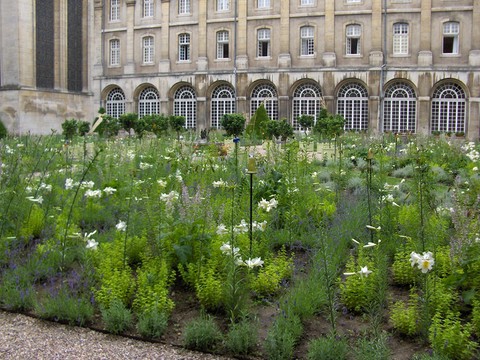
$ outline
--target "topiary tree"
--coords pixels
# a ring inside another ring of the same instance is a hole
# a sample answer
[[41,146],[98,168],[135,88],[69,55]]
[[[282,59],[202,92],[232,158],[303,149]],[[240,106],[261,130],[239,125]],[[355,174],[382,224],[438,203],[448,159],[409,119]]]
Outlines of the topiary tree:
[[100,136],[109,138],[110,137],[117,136],[119,131],[122,127],[118,119],[115,118],[109,115],[104,114],[102,117],[102,121],[96,128]]
[[148,125],[147,121],[143,118],[140,118],[136,120],[133,125],[133,129],[138,139],[144,138],[143,137],[146,131],[148,131]]
[[119,121],[121,125],[121,126],[126,132],[130,133],[130,130],[134,128],[135,124],[135,123],[138,119],[138,114],[134,113],[125,113],[121,115],[120,114]]
[[77,133],[78,129],[78,120],[71,118],[73,119],[67,119],[61,124],[62,130],[62,135],[66,137],[65,138],[69,140],[73,138]]
[[292,125],[285,118],[279,121],[269,120],[266,125],[266,132],[268,139],[274,137],[282,141],[282,142],[286,142],[288,138],[293,137],[294,133]]
[[323,107],[317,118],[317,122],[314,127],[314,131],[319,134],[323,137],[327,137],[329,139],[338,136],[343,132],[345,120],[341,115],[335,115],[331,114]]
[[231,114],[224,114],[221,121],[221,125],[224,129],[226,131],[226,135],[229,136],[237,137],[242,134],[245,128],[245,124],[246,120],[242,114],[235,113]]
[[78,134],[81,136],[85,136],[90,130],[90,123],[87,121],[80,121],[78,124]]
[[261,103],[250,120],[249,124],[247,126],[246,131],[248,136],[252,139],[265,139],[266,135],[267,135],[266,131],[267,123],[270,119],[263,103]]

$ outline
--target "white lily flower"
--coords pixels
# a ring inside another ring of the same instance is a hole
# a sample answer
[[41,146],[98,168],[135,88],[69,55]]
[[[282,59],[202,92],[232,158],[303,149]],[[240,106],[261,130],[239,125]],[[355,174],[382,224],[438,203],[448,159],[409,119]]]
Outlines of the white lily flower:
[[86,247],[87,249],[96,250],[98,246],[98,242],[94,239],[88,239]]
[[105,187],[103,190],[104,193],[105,191],[105,194],[110,195],[111,195],[117,191],[115,188],[109,187]]
[[353,238],[351,239],[355,244],[360,245],[360,243],[355,239]]
[[157,181],[158,185],[163,188],[165,188],[167,185],[167,181],[163,180],[164,179],[160,179],[158,180]]
[[86,189],[85,196],[88,197],[95,197],[99,198],[103,195],[102,194],[101,190],[94,190],[88,189],[87,191]]
[[42,204],[43,202],[43,198],[44,197],[40,196],[36,198],[32,196],[29,196],[25,198],[29,200],[32,202]]
[[75,185],[73,179],[69,178],[68,177],[65,181],[65,189],[68,189],[66,190],[72,189]]
[[375,227],[370,225],[366,225],[366,229],[367,228],[371,230],[379,231],[381,230],[381,226]]
[[376,244],[372,242],[368,242],[367,244],[362,247],[366,248],[373,247],[377,245],[378,244]]
[[116,229],[119,231],[126,231],[127,226],[126,222],[123,221],[119,221],[118,225],[117,223],[116,225]]
[[256,257],[258,258],[249,259],[245,260],[244,263],[248,268],[261,267],[262,267],[264,263],[261,259],[260,257]]
[[249,226],[244,219],[242,219],[240,224],[235,226],[234,227],[234,232],[239,234],[243,233],[247,233],[249,229]]
[[361,267],[361,271],[360,269],[359,273],[363,278],[363,276],[368,277],[368,275],[372,273],[372,271],[368,270],[368,268],[366,265],[365,267]]
[[224,224],[219,224],[221,225],[218,225],[216,232],[217,235],[223,235],[228,233],[228,230]]
[[220,181],[213,181],[212,186],[213,184],[213,187],[217,188],[221,188],[226,186],[227,185],[225,181],[223,181],[223,179],[218,180]]

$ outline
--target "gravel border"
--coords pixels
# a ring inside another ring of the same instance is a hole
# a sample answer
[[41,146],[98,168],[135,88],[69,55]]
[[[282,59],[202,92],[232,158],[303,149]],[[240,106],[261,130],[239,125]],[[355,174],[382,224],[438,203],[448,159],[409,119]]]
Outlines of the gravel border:
[[173,347],[163,344],[146,342],[99,332],[84,328],[69,326],[37,319],[19,314],[0,311],[0,358],[5,360],[16,359],[59,359],[63,360],[76,359],[87,359],[91,360],[102,359],[122,359],[193,360],[225,360],[231,358],[195,352]]

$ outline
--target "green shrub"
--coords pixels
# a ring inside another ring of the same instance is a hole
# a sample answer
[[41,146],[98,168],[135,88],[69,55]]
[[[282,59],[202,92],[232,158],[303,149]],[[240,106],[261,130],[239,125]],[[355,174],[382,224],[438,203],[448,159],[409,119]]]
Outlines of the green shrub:
[[225,346],[228,351],[234,355],[247,355],[251,353],[254,349],[256,345],[258,338],[258,333],[257,324],[247,320],[243,320],[238,323],[232,324],[226,336],[225,342]]
[[391,308],[391,312],[390,319],[394,328],[401,333],[408,336],[413,336],[417,334],[419,330],[419,326],[420,312],[418,306],[418,296],[413,288],[410,294],[410,299],[408,304],[402,301],[396,302]]
[[135,288],[135,281],[128,266],[124,269],[114,269],[110,272],[105,274],[101,281],[101,285],[99,290],[95,291],[95,298],[98,304],[107,308],[111,306],[112,301],[118,300],[125,304],[129,304],[133,296]]
[[169,118],[163,115],[153,114],[151,115],[147,115],[142,118],[145,120],[147,126],[147,130],[152,132],[153,133],[158,137],[167,133],[169,128]]
[[222,305],[224,301],[223,282],[220,276],[214,267],[208,267],[203,270],[199,276],[198,282],[195,285],[196,294],[200,302],[206,309],[211,310],[215,310],[219,309]]
[[40,238],[45,225],[45,214],[42,208],[35,204],[33,204],[31,208],[30,214],[22,226],[20,230],[20,236],[21,236],[27,239],[32,238]]
[[309,343],[308,349],[307,360],[340,360],[347,359],[348,351],[348,344],[345,338],[332,335],[328,335],[330,336],[320,338],[313,340]]
[[435,315],[429,330],[429,340],[435,352],[441,355],[445,355],[452,359],[465,360],[474,359],[478,345],[476,342],[470,339],[473,328],[472,323],[462,323],[458,315],[449,310],[445,316],[438,314]]
[[154,310],[145,312],[140,315],[138,320],[137,327],[138,332],[144,337],[153,339],[160,338],[164,333],[168,326],[168,315],[155,309]]
[[236,137],[242,134],[244,130],[246,121],[245,117],[241,114],[224,114],[221,120],[221,125],[225,131],[227,136],[232,136]]
[[255,291],[258,296],[270,296],[274,295],[279,291],[282,280],[290,278],[293,272],[293,256],[288,257],[284,248],[279,251],[278,255],[270,261],[264,267],[260,269],[257,276],[253,280],[251,286],[252,290]]
[[208,316],[202,316],[193,320],[186,325],[183,335],[184,345],[188,349],[206,352],[213,352],[219,344],[222,339],[222,334],[218,326],[212,317]]
[[8,131],[2,120],[0,118],[0,139],[3,139],[7,137],[8,133]]
[[125,131],[129,133],[131,129],[133,129],[138,118],[138,114],[134,113],[124,113],[119,116],[119,122],[121,126]]
[[303,326],[299,317],[295,315],[289,316],[288,317],[281,315],[276,320],[273,325],[269,330],[266,340],[264,344],[265,350],[269,359],[274,360],[289,360],[293,358],[295,346],[303,332]]
[[418,278],[419,273],[417,268],[411,266],[410,259],[410,255],[411,251],[405,250],[401,250],[396,252],[394,256],[394,261],[392,265],[392,269],[393,281],[398,285],[414,285]]
[[106,330],[114,334],[118,334],[124,332],[129,329],[132,325],[132,314],[130,310],[126,308],[124,304],[121,300],[117,299],[113,299],[110,303],[108,307],[101,307],[102,320],[103,320]]
[[78,124],[78,134],[81,136],[85,136],[90,130],[90,123],[87,121],[80,121]]
[[355,359],[358,360],[389,360],[391,351],[388,346],[388,337],[383,333],[373,338],[363,337],[358,340],[355,345],[352,351],[356,354]]
[[19,266],[13,270],[5,271],[2,275],[2,279],[0,283],[0,307],[12,311],[27,311],[34,308],[35,300],[35,289],[32,283],[32,277],[29,272],[23,266]]
[[36,306],[36,313],[42,318],[55,321],[66,322],[71,325],[75,325],[82,326],[89,322],[93,317],[94,313],[94,309],[92,305],[88,300],[69,295],[66,291],[61,291],[57,296],[49,296]]

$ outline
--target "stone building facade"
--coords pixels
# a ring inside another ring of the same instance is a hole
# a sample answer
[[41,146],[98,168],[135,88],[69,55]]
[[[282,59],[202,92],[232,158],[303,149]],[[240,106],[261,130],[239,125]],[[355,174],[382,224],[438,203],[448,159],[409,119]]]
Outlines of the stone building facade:
[[[46,95],[71,97],[57,106],[53,99],[50,107],[36,97],[37,105],[32,101],[19,104],[20,112],[27,106],[43,109],[63,105],[59,123],[70,113],[92,118],[100,106],[114,117],[126,112],[135,112],[141,116],[153,113],[185,115],[186,127],[198,129],[218,128],[223,113],[238,112],[250,117],[262,102],[273,120],[285,118],[297,127],[296,118],[303,114],[316,115],[322,106],[345,117],[347,129],[360,131],[429,133],[442,132],[465,134],[471,139],[478,139],[480,132],[480,0],[176,0],[84,0],[82,7],[82,63],[76,67],[82,70],[82,90],[69,91],[68,37],[61,31],[57,32],[53,62],[60,67],[55,70],[53,90]],[[24,91],[37,92],[39,78],[31,71],[38,68],[38,52],[17,72],[26,79],[15,83],[32,88]],[[11,82],[5,81],[5,62],[19,66],[15,60],[6,59],[2,51],[0,63],[0,116],[5,123],[4,97]],[[72,1],[45,0],[54,3],[55,23],[68,28],[68,9]],[[7,9],[17,7],[1,0],[0,17],[3,23]],[[17,51],[35,54],[34,40]],[[3,25],[1,29],[2,48],[10,40]],[[19,4],[35,7],[35,0],[19,0]],[[27,130],[28,122],[15,130]],[[16,18],[25,16],[20,11]]]

